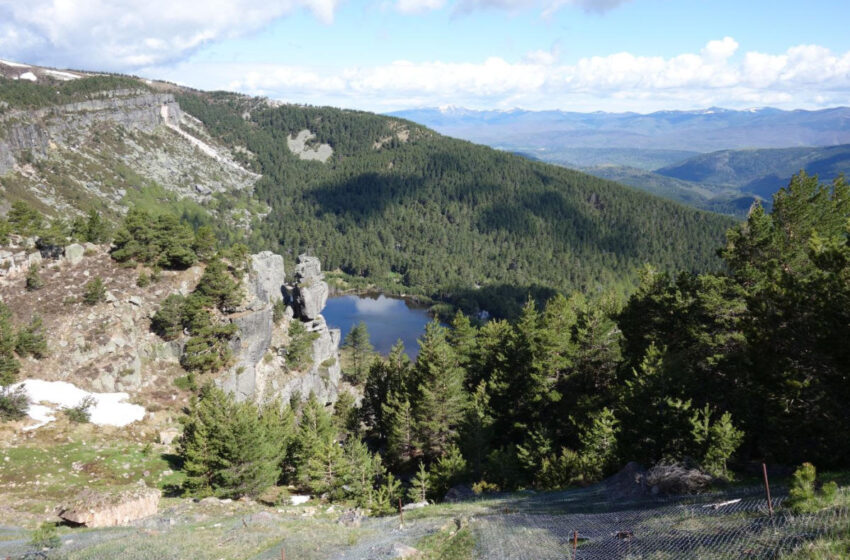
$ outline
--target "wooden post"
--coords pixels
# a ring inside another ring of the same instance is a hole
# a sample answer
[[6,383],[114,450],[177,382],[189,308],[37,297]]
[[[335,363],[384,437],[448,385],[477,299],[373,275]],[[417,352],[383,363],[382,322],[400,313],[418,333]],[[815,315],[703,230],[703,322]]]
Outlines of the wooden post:
[[769,512],[770,517],[773,518],[773,510],[767,471],[765,463],[762,463],[763,471],[764,484],[765,488],[766,496]]
[[281,550],[281,560],[286,560],[285,550],[283,547]]
[[573,540],[573,560],[577,560],[577,549],[578,535],[577,531],[574,531]]
[[404,522],[403,519],[403,515],[402,500],[400,497],[398,500],[398,505],[400,516],[400,523],[403,527]]

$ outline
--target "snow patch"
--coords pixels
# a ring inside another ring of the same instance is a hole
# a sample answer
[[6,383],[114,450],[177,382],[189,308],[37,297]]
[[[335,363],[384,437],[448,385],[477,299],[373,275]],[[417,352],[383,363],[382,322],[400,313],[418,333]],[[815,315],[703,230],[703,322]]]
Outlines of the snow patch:
[[28,80],[33,82],[37,82],[38,80],[37,76],[32,72],[26,72],[17,77],[19,78],[17,79]]
[[77,79],[81,76],[67,72],[60,71],[47,69],[44,69],[43,72],[53,77],[63,81],[68,81]]
[[32,403],[49,403],[57,406],[53,408],[40,404],[31,404],[26,415],[40,423],[26,428],[25,430],[35,429],[55,420],[54,413],[60,409],[76,406],[86,397],[91,396],[96,403],[89,410],[91,423],[98,425],[105,425],[121,427],[142,419],[145,415],[145,410],[142,406],[124,402],[129,398],[129,394],[124,392],[112,393],[91,393],[78,388],[71,383],[59,381],[52,382],[41,380],[26,380],[12,386],[12,390],[22,386]]
[[11,67],[28,68],[32,67],[29,65],[23,64],[5,60],[1,59],[0,60],[0,64],[2,64]]

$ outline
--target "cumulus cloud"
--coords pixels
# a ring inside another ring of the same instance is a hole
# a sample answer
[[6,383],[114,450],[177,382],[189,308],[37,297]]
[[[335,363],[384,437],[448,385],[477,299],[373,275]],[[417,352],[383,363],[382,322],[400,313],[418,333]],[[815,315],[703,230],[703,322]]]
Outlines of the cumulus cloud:
[[[817,45],[796,46],[777,54],[750,52],[738,55],[739,44],[728,37],[707,43],[700,51],[668,57],[639,56],[625,52],[581,59],[571,64],[558,63],[557,52],[532,51],[516,63],[495,56],[476,63],[421,62],[397,61],[384,65],[318,70],[297,66],[262,65],[246,70],[239,66],[191,69],[188,64],[162,74],[151,71],[150,76],[186,81],[195,72],[198,79],[191,84],[209,88],[229,87],[240,91],[297,102],[320,103],[382,111],[415,106],[463,105],[471,107],[504,107],[555,108],[585,110],[651,110],[665,108],[689,108],[716,105],[739,107],[759,105],[806,107],[845,104],[850,90],[850,53],[838,54]],[[223,83],[206,81],[209,76],[231,76]]]
[[148,0],[141,2],[129,0],[0,0],[0,52],[9,58],[59,66],[86,67],[111,70],[126,70],[183,59],[195,49],[210,41],[234,37],[259,29],[276,19],[300,9],[307,9],[323,22],[332,22],[339,0]]

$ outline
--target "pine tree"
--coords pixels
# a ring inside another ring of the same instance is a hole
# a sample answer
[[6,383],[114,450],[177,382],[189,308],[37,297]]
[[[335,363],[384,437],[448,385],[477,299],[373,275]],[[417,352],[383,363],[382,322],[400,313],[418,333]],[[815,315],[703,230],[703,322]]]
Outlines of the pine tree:
[[347,488],[346,493],[350,496],[362,507],[372,507],[375,497],[374,490],[379,478],[384,475],[385,470],[381,462],[380,455],[372,454],[364,443],[356,438],[349,438],[346,442],[344,448],[345,459],[347,463],[347,468],[343,478]]
[[430,476],[423,462],[420,461],[418,469],[416,474],[411,481],[411,485],[408,491],[408,501],[417,503],[426,502],[430,491]]
[[384,417],[384,404],[388,402],[390,393],[410,395],[410,360],[404,352],[403,342],[399,340],[393,346],[387,358],[374,360],[369,369],[364,389],[364,393],[360,411],[362,420],[369,434],[381,441],[386,441],[389,433],[389,423]]
[[9,309],[4,303],[0,302],[0,387],[5,387],[15,382],[20,366],[20,362],[16,359],[14,354],[17,343],[17,337],[12,320],[12,315]]
[[365,381],[367,370],[367,365],[371,358],[373,350],[366,324],[362,320],[347,333],[342,347],[349,349],[351,354],[352,368],[350,377],[353,383],[359,385]]
[[487,456],[490,451],[494,435],[493,420],[489,402],[489,396],[486,391],[486,383],[482,381],[470,396],[470,403],[466,413],[460,439],[463,455],[468,459],[470,471],[474,477],[480,477],[483,473]]
[[387,455],[393,464],[404,467],[418,452],[420,445],[417,439],[417,428],[413,410],[408,399],[393,392],[388,395],[387,402],[382,405],[382,413],[387,432]]
[[465,371],[458,365],[456,356],[447,341],[446,328],[435,321],[427,325],[425,334],[420,343],[420,351],[415,367],[416,376],[419,381],[419,399],[414,410],[417,434],[426,457],[433,460],[441,456],[456,439],[463,417],[466,404],[466,398],[464,390]]

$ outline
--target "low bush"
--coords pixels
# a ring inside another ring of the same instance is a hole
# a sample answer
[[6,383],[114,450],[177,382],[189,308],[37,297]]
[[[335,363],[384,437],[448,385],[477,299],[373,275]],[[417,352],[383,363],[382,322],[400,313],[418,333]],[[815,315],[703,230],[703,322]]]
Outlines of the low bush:
[[27,409],[29,405],[29,399],[22,386],[14,390],[8,387],[5,387],[0,390],[0,420],[5,421],[11,421],[23,418],[26,414]]

